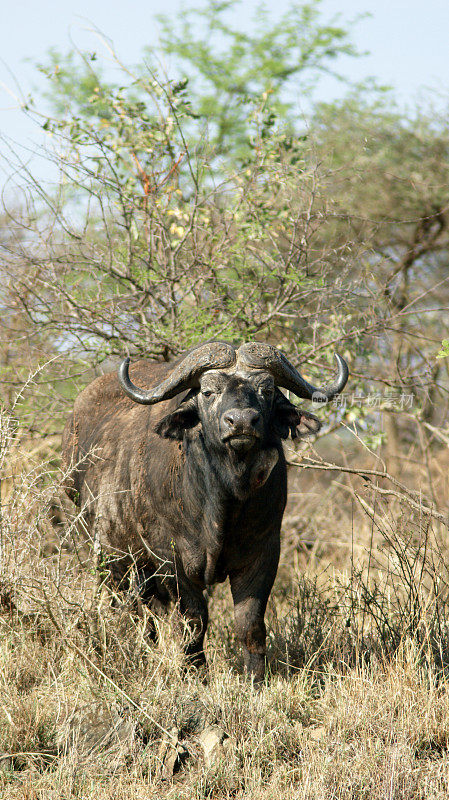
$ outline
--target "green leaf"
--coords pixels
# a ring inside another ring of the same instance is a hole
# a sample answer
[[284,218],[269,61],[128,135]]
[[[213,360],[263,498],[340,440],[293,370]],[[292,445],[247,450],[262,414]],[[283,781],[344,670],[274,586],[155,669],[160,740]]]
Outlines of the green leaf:
[[442,343],[442,347],[438,354],[437,355],[437,359],[445,358],[449,357],[449,339],[443,339]]

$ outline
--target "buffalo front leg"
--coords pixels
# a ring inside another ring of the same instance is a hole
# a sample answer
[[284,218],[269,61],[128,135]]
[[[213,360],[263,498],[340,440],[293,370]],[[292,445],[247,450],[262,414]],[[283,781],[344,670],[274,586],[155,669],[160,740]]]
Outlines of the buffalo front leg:
[[242,646],[246,672],[258,682],[263,680],[265,673],[266,643],[266,629],[264,619],[266,607],[276,574],[279,558],[279,537],[270,542],[270,547],[249,566],[230,575],[230,582],[234,605],[235,626],[237,636]]
[[207,602],[201,589],[187,583],[179,586],[179,605],[181,613],[187,624],[188,630],[188,640],[184,649],[185,654],[189,663],[195,666],[199,667],[206,664],[204,652],[204,638],[206,633],[208,621],[208,609]]

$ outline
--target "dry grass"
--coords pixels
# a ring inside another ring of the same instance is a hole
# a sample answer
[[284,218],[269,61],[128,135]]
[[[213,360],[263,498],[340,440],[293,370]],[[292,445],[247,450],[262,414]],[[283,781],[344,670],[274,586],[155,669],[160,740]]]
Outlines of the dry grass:
[[[213,594],[208,642],[209,677],[186,672],[181,653],[182,625],[175,612],[158,621],[159,641],[155,646],[147,636],[148,619],[133,617],[125,600],[116,604],[98,584],[88,553],[80,546],[70,508],[62,522],[53,505],[58,492],[52,453],[27,453],[20,466],[20,445],[14,425],[6,419],[1,440],[3,480],[0,645],[0,795],[3,800],[65,800],[71,798],[106,800],[231,798],[329,800],[339,798],[447,798],[449,790],[449,696],[446,685],[449,648],[446,605],[448,553],[444,526],[411,510],[396,498],[377,496],[374,483],[362,494],[360,478],[308,471],[292,475],[280,570],[267,614],[270,668],[265,685],[257,689],[244,677],[234,636],[229,589],[220,585]],[[424,476],[416,466],[408,477],[415,489],[431,478],[435,502],[443,509],[448,497],[446,452],[442,450],[428,461]],[[198,738],[202,728],[217,724],[228,742],[211,762],[205,759]],[[164,748],[179,754],[171,780],[163,768]],[[14,464],[11,472],[11,443],[14,447]]]

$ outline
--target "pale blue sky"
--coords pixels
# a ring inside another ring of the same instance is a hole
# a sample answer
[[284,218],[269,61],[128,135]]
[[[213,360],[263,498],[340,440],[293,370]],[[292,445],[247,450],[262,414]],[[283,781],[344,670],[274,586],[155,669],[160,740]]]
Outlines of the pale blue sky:
[[[33,62],[43,60],[49,47],[56,46],[62,50],[69,49],[72,41],[82,48],[101,50],[100,42],[87,30],[92,23],[112,40],[123,62],[134,63],[145,45],[157,44],[157,26],[153,15],[160,13],[174,15],[182,6],[180,0],[135,0],[128,2],[113,0],[21,0],[17,3],[1,0],[4,5],[0,35],[0,132],[32,153],[45,134],[23,117],[18,108],[17,93],[14,78],[18,80],[24,95],[42,80],[28,59]],[[323,21],[339,13],[348,20],[363,12],[370,12],[372,17],[359,22],[353,32],[354,41],[361,51],[370,50],[370,55],[357,60],[347,59],[340,67],[353,79],[358,80],[372,74],[382,82],[394,85],[400,102],[413,105],[419,90],[425,95],[429,87],[449,93],[449,0],[346,0],[322,0]],[[252,0],[242,0],[237,15],[242,28],[249,25],[252,9],[258,4]],[[332,81],[324,81],[320,91],[323,99],[331,99],[338,89]],[[276,0],[276,10],[281,14],[290,4],[287,0]],[[45,175],[45,164],[37,165],[38,174]]]

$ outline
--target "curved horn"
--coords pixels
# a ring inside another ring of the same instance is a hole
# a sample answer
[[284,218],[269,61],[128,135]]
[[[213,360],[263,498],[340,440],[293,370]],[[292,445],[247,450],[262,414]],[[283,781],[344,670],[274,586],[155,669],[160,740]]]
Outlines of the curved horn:
[[205,370],[226,368],[235,363],[236,357],[235,348],[229,344],[218,342],[213,342],[201,345],[190,352],[175,366],[167,378],[154,388],[149,390],[142,390],[131,382],[129,375],[130,357],[126,358],[120,365],[118,372],[118,380],[125,393],[135,402],[149,405],[169,399],[181,392],[199,385],[199,379]]
[[323,388],[318,388],[306,381],[282,353],[276,347],[263,343],[253,342],[242,345],[237,352],[237,359],[248,368],[264,369],[272,375],[277,385],[291,391],[301,398],[312,399],[318,402],[326,402],[342,391],[346,384],[349,376],[349,370],[346,362],[338,353],[334,353],[338,364],[338,374],[335,382]]

